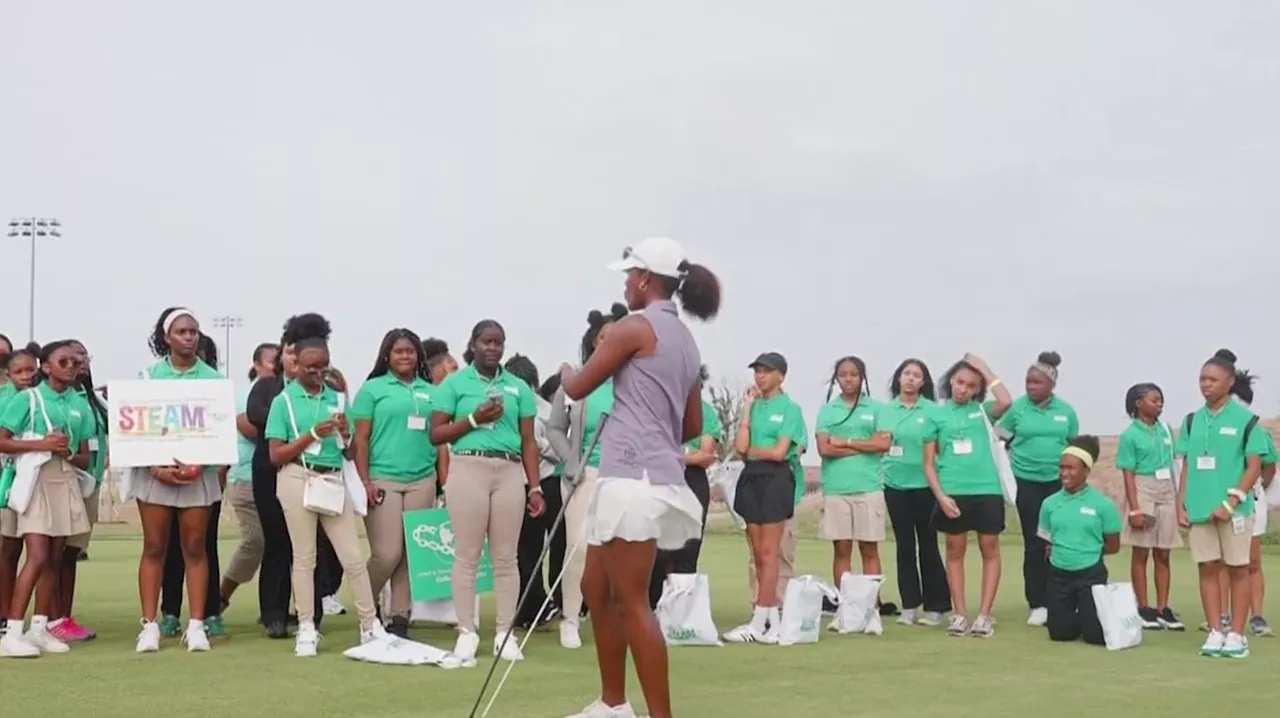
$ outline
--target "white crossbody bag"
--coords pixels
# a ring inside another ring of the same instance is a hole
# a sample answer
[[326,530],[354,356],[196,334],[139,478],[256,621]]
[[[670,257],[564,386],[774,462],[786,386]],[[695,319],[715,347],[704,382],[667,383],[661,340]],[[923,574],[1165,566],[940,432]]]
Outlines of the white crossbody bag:
[[[347,494],[342,472],[321,473],[314,470],[308,465],[305,452],[299,457],[306,474],[303,496],[303,509],[321,516],[340,516],[344,510]],[[287,393],[283,393],[290,420],[295,436],[300,436],[292,401]]]

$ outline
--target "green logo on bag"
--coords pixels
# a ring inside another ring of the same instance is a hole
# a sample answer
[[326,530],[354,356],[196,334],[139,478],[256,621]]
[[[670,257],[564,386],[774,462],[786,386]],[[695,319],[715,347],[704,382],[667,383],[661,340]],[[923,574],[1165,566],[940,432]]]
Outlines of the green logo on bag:
[[[410,590],[413,601],[436,601],[452,598],[452,573],[455,551],[455,534],[446,509],[426,509],[403,513],[407,562],[410,576]],[[493,591],[492,568],[486,543],[482,550],[477,570],[477,593],[485,593]]]
[[1122,624],[1125,629],[1133,630],[1136,629],[1141,628],[1142,622],[1140,617],[1135,614],[1131,614],[1122,618]]
[[810,632],[819,630],[818,622],[815,620],[803,620],[800,628],[801,632]]
[[694,640],[698,637],[696,632],[693,628],[672,626],[666,632],[666,639],[673,641],[685,641]]

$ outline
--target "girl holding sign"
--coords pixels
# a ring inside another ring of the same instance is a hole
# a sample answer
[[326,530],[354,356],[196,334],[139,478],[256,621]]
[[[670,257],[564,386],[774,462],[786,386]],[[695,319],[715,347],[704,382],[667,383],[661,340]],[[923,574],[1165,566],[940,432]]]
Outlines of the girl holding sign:
[[[11,398],[0,416],[0,453],[14,455],[49,452],[43,464],[16,477],[9,497],[16,520],[15,533],[24,540],[26,561],[16,580],[6,612],[7,630],[0,642],[0,657],[38,657],[42,652],[66,653],[69,647],[49,633],[48,617],[57,612],[57,568],[68,538],[89,531],[80,485],[74,469],[85,470],[89,461],[88,439],[94,431],[89,408],[74,388],[81,361],[70,341],[58,341],[45,346],[41,353],[41,365],[46,381]],[[40,590],[29,633],[23,634],[24,618],[38,583]]]
[[[220,466],[156,466],[135,470],[123,500],[136,499],[143,530],[143,548],[139,568],[139,583],[143,625],[135,647],[138,653],[156,652],[160,647],[161,631],[157,619],[159,598],[166,559],[170,548],[171,527],[176,514],[185,569],[191,619],[182,640],[190,652],[208,652],[210,645],[204,622],[207,594],[218,586],[210,586],[206,542],[211,506],[220,501],[222,492],[218,477]],[[201,334],[198,321],[190,309],[171,307],[163,311],[157,320],[150,342],[151,351],[161,360],[143,372],[143,378],[162,381],[223,379],[222,375],[198,357]]]
[[[351,456],[351,434],[341,395],[325,381],[331,370],[327,339],[331,333],[329,322],[319,315],[311,314],[299,319],[294,325],[297,376],[273,399],[265,429],[271,463],[279,469],[277,493],[288,529],[293,554],[292,585],[298,617],[295,652],[298,657],[315,657],[320,638],[314,618],[317,530],[322,524],[354,593],[362,643],[386,635],[376,616],[376,605],[358,535],[357,514],[364,515],[368,506],[377,503],[375,488],[366,484],[360,496],[353,495],[343,477],[343,461]],[[339,505],[308,505],[308,495],[322,485],[336,483],[340,488]]]
[[407,637],[412,606],[402,513],[434,506],[436,481],[445,479],[436,448],[430,443],[428,429],[433,391],[421,340],[409,329],[393,329],[384,336],[374,368],[354,399],[351,414],[354,421],[354,460],[362,481],[375,494],[365,523],[371,552],[367,573],[375,596],[391,581],[391,600],[388,631],[395,636]]

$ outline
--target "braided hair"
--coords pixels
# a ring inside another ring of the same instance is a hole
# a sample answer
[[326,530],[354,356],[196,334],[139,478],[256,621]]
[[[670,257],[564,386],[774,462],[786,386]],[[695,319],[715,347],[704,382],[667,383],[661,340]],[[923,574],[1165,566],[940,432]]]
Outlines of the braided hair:
[[1149,393],[1154,392],[1158,394],[1163,398],[1163,393],[1161,388],[1154,383],[1148,382],[1132,385],[1127,391],[1124,400],[1125,412],[1131,418],[1138,419],[1138,402]]
[[842,423],[850,418],[857,409],[863,396],[869,396],[869,384],[865,362],[859,357],[850,355],[840,358],[835,362],[829,383],[825,401],[830,402],[833,391],[838,384],[837,380],[840,368],[846,363],[852,363],[859,372],[860,380],[860,387],[853,404],[844,418],[838,423]]
[[[107,426],[108,416],[107,410],[95,391],[95,386],[92,376],[89,363],[86,361],[75,384],[84,394],[94,414],[99,429],[105,430]],[[87,356],[87,349],[81,341],[72,339],[70,343],[84,349]]]
[[375,365],[368,376],[369,380],[386,375],[389,370],[390,356],[395,345],[402,340],[408,341],[413,348],[416,356],[415,375],[430,383],[430,371],[427,356],[424,350],[424,342],[412,331],[406,328],[396,328],[387,332],[381,343]]

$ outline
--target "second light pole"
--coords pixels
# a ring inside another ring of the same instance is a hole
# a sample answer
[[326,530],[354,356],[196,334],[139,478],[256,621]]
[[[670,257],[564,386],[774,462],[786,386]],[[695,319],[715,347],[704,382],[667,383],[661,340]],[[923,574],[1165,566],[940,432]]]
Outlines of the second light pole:
[[237,316],[228,315],[213,317],[213,327],[216,329],[223,329],[225,332],[225,337],[224,350],[222,356],[222,365],[220,368],[226,373],[231,354],[231,334],[232,330],[241,328],[242,324],[242,318]]

